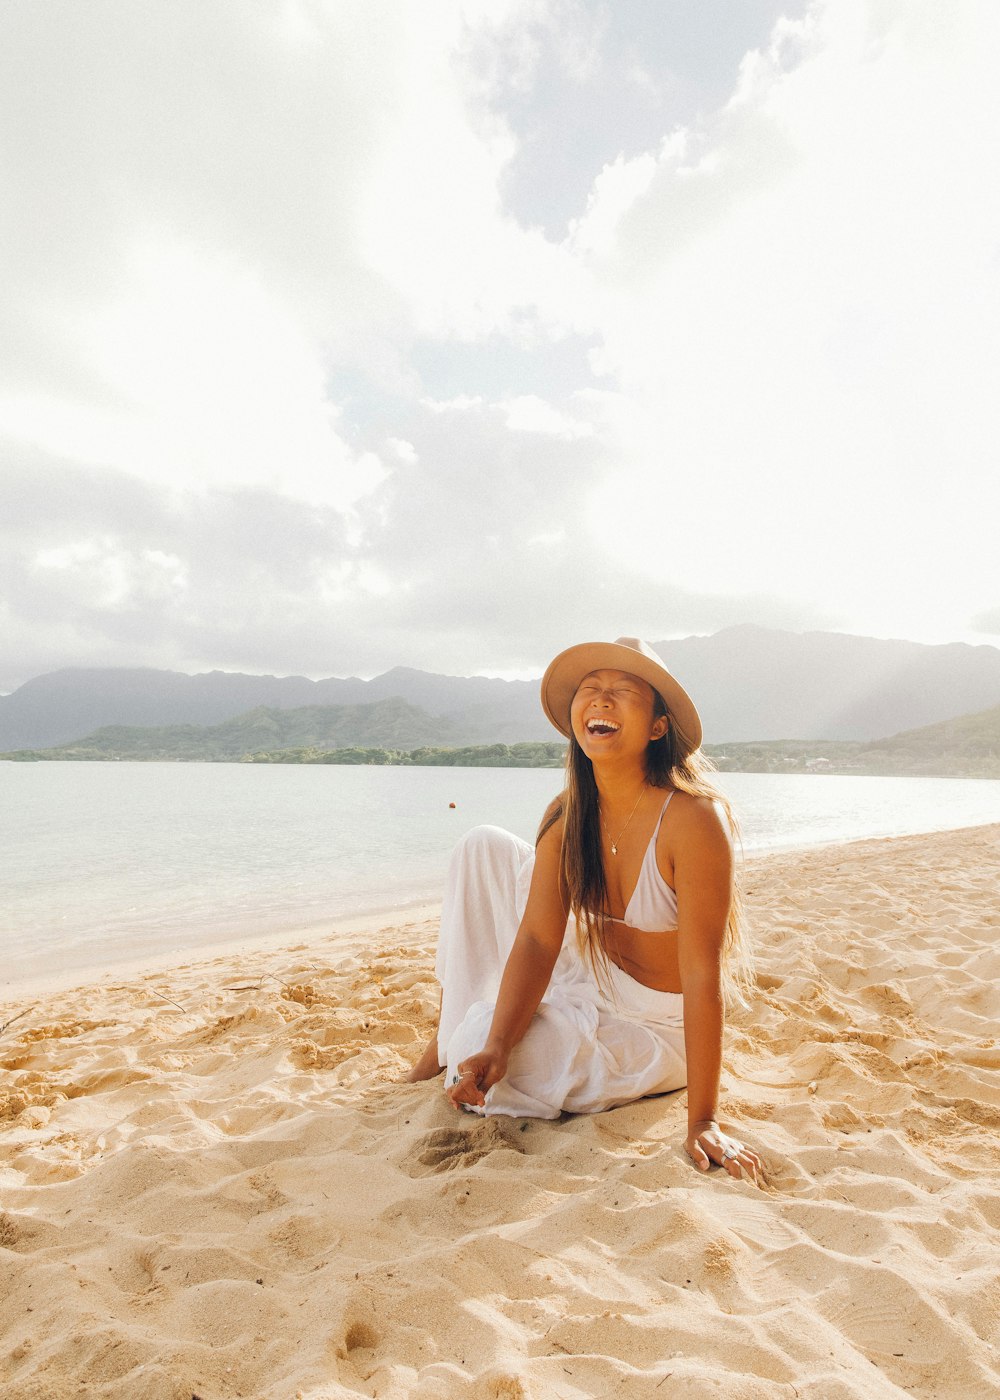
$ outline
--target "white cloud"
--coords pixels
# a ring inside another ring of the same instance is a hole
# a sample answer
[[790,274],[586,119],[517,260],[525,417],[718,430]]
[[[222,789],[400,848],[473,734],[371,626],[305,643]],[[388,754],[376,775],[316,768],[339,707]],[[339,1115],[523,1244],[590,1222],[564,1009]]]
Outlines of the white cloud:
[[0,113],[9,136],[2,156],[8,196],[21,215],[6,227],[0,315],[10,349],[0,401],[0,433],[83,463],[121,466],[152,481],[207,485],[252,484],[347,507],[384,475],[376,454],[351,445],[327,386],[330,369],[344,364],[397,392],[414,386],[404,353],[413,333],[476,337],[500,326],[531,341],[542,322],[559,323],[571,265],[561,252],[503,214],[497,184],[513,143],[505,122],[476,100],[476,86],[460,60],[470,30],[485,23],[475,7],[448,0],[434,6],[268,3],[232,10],[224,6],[94,5],[85,16],[66,0],[5,16],[5,44],[0,47]]
[[390,450],[400,461],[408,466],[418,465],[419,457],[412,443],[404,439],[390,437],[387,441],[387,445]]
[[571,441],[592,436],[594,432],[594,424],[560,411],[537,395],[523,395],[510,400],[504,405],[506,426],[512,431],[534,433],[551,436]]
[[594,391],[579,391],[569,397],[563,409],[533,393],[491,402],[481,396],[461,396],[448,400],[422,399],[421,406],[437,417],[450,417],[456,421],[462,417],[483,419],[489,417],[503,424],[511,433],[531,433],[571,442],[590,438],[614,418],[608,411],[607,401],[610,396]]
[[605,341],[600,363],[615,372],[633,414],[624,478],[616,496],[594,495],[592,521],[613,538],[622,560],[644,555],[653,574],[702,589],[794,593],[818,607],[834,598],[846,624],[921,635],[961,626],[972,598],[985,608],[995,595],[992,525],[1000,516],[1000,486],[993,466],[991,388],[1000,345],[1000,189],[991,174],[1000,151],[1000,113],[990,55],[1000,50],[1000,10],[980,4],[882,4],[826,0],[803,25],[781,25],[770,51],[747,59],[734,101],[703,128],[666,142],[650,177],[649,156],[604,171],[573,241],[594,277]]
[[69,544],[38,550],[30,566],[51,597],[61,600],[66,609],[113,613],[164,604],[183,598],[188,589],[189,577],[187,566],[180,556],[157,549],[137,547],[112,534],[81,537]]
[[628,159],[620,155],[609,165],[604,166],[596,178],[589,198],[586,213],[571,227],[571,245],[575,254],[600,258],[614,255],[617,233],[622,220],[638,199],[647,193],[656,175],[660,163],[683,147],[683,133],[676,133],[663,146],[659,159],[650,152]]
[[[443,0],[431,6],[334,0],[257,0],[257,4],[52,1],[7,9],[0,24],[0,162],[13,218],[0,233],[7,274],[0,289],[0,428],[8,475],[0,612],[7,651],[35,667],[74,661],[332,670],[334,650],[359,672],[401,661],[445,669],[529,666],[569,630],[674,634],[748,620],[946,637],[995,614],[994,375],[1000,336],[1000,115],[991,60],[1000,47],[1000,9],[974,0],[819,0],[745,58],[729,102],[674,130],[650,95],[649,149],[601,131],[602,170],[585,119],[595,93],[613,128],[614,88],[644,55],[627,41],[628,9],[577,0]],[[548,120],[550,161],[573,169],[560,198],[594,184],[565,240],[512,216],[511,172]],[[553,74],[577,105],[547,110]],[[663,54],[642,71],[664,87]]]
[[326,398],[321,355],[289,310],[252,272],[225,258],[163,242],[138,249],[121,275],[114,297],[82,318],[74,333],[82,357],[120,406],[51,399],[45,395],[0,397],[0,429],[41,449],[89,463],[122,467],[145,479],[185,487],[210,487],[236,483],[264,487],[308,500],[347,507],[376,486],[386,472],[373,452],[354,453],[338,432],[339,409]]

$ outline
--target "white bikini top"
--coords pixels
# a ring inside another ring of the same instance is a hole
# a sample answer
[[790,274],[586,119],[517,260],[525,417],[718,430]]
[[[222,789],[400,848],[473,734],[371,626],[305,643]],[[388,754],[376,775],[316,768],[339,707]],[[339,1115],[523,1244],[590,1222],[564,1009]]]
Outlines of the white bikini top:
[[677,929],[677,899],[675,891],[667,884],[659,870],[656,859],[656,843],[663,817],[674,794],[673,789],[668,795],[661,809],[660,815],[645,853],[636,885],[625,911],[624,918],[611,920],[645,932],[671,931]]

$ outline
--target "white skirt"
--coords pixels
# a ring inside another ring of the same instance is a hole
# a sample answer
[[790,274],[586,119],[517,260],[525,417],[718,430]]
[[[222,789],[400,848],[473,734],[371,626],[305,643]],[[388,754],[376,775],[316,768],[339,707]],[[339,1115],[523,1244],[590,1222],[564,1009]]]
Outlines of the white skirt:
[[[552,1119],[562,1112],[596,1113],[648,1095],[681,1089],[686,1083],[682,995],[649,989],[609,962],[607,989],[602,989],[578,949],[575,928],[571,920],[548,988],[525,1036],[513,1050],[506,1077],[486,1093],[486,1106],[473,1112]],[[446,1083],[450,1083],[461,1061],[485,1047],[502,974],[525,907],[534,863],[533,847],[498,827],[484,826],[469,831],[456,846],[447,877],[436,969],[442,992],[438,1061],[446,1065]]]

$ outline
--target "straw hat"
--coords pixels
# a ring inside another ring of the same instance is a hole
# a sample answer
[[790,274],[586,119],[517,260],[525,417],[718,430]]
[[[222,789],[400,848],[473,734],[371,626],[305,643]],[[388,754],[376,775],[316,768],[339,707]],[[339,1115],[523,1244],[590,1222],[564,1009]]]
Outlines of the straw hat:
[[612,643],[599,642],[579,644],[559,653],[548,667],[541,682],[541,703],[546,716],[559,731],[568,737],[571,733],[570,712],[571,701],[583,677],[596,670],[611,669],[624,671],[648,682],[664,701],[677,737],[679,748],[685,755],[697,748],[702,741],[702,725],[696,706],[650,646],[638,638],[621,637]]

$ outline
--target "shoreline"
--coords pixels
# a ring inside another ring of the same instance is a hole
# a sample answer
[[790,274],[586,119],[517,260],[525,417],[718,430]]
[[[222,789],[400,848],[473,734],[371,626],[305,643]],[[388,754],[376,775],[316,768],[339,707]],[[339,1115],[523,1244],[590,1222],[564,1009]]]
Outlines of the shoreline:
[[[328,919],[274,933],[245,937],[209,938],[204,942],[156,955],[141,954],[48,973],[32,971],[22,977],[16,976],[0,980],[0,1013],[12,1000],[155,974],[165,974],[175,969],[206,965],[228,958],[289,954],[332,946],[329,952],[342,954],[344,946],[366,935],[391,934],[396,928],[426,921],[438,916],[442,902],[438,899],[348,916],[337,921],[339,927],[330,929]],[[861,837],[851,840],[758,849],[745,852],[740,863],[745,878],[759,864],[815,853],[852,850],[872,845],[959,833],[970,834],[995,829],[1000,837],[1000,822],[983,825],[895,835]]]
[[141,954],[45,973],[33,970],[23,975],[0,979],[0,1011],[13,998],[59,992],[157,974],[167,974],[174,969],[208,965],[223,959],[250,959],[257,955],[272,956],[332,945],[330,952],[342,954],[342,946],[352,945],[363,937],[426,921],[440,909],[440,901],[421,900],[413,904],[359,914],[337,921],[338,927],[330,928],[331,920],[326,919],[279,932],[243,937],[214,938],[211,934],[206,940],[159,954]]
[[[808,758],[784,757],[780,750],[794,749],[822,755],[840,745],[853,749],[868,741],[813,740],[736,741],[729,745],[705,744],[704,753],[716,763],[718,773],[765,775],[952,779],[966,781],[998,781],[1000,774],[996,769],[974,772],[935,767],[911,768],[877,764],[873,767],[833,759],[821,766],[810,766]],[[563,759],[554,762],[481,764],[467,761],[454,763],[410,762],[405,756],[409,751],[396,751],[399,757],[382,762],[332,761],[328,757],[308,758],[286,758],[275,756],[170,757],[163,754],[146,756],[87,753],[66,754],[27,749],[0,753],[0,763],[68,763],[149,765],[153,764],[217,766],[221,765],[307,767],[338,766],[355,767],[514,768],[524,770],[557,770],[564,767]],[[721,762],[727,756],[714,750],[744,746],[756,749],[774,747],[780,767],[773,762],[759,766],[727,765]],[[497,742],[508,748],[550,745],[548,740]],[[497,745],[467,745],[458,750],[494,749]]]
[[[17,1001],[80,989],[214,965],[223,960],[255,961],[261,958],[312,952],[341,957],[358,950],[352,946],[368,936],[393,937],[396,931],[438,918],[442,902],[438,899],[348,916],[337,921],[339,927],[330,928],[328,919],[274,933],[244,937],[214,938],[161,954],[141,954],[45,973],[33,970],[24,975],[0,979],[0,1022],[4,1021],[11,1005]],[[740,864],[745,884],[757,867],[767,863],[838,851],[848,853],[871,846],[957,834],[995,831],[1000,840],[1000,822],[983,825],[895,835],[861,837],[850,840],[752,850],[744,854]]]

